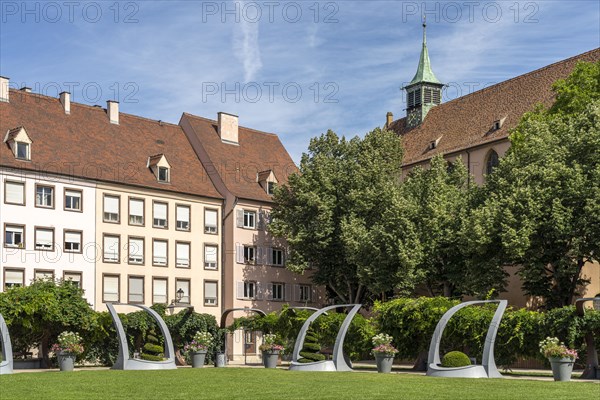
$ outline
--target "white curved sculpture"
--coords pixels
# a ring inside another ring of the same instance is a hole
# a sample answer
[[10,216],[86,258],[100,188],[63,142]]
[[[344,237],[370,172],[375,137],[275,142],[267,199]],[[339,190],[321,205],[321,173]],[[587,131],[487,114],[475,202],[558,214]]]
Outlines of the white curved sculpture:
[[[289,368],[290,370],[307,371],[352,371],[351,367],[344,356],[343,349],[344,340],[348,329],[354,316],[362,306],[361,304],[345,304],[326,307],[319,310],[310,316],[303,325],[299,333],[295,343],[292,361]],[[326,360],[307,363],[299,363],[300,353],[303,346],[306,335],[310,325],[316,318],[330,310],[335,309],[341,307],[352,307],[341,326],[337,335],[333,351],[333,360]]]
[[119,370],[149,370],[176,369],[175,358],[175,352],[170,333],[164,321],[157,312],[146,306],[134,304],[123,304],[143,309],[148,313],[156,320],[163,335],[165,344],[165,357],[168,359],[164,361],[151,361],[140,359],[133,359],[129,357],[129,352],[126,334],[121,321],[117,313],[114,308],[113,304],[107,303],[107,307],[112,318],[117,332],[119,343],[119,351],[117,359],[112,369]]
[[2,315],[0,313],[0,334],[2,345],[2,359],[0,362],[0,375],[5,374],[11,374],[13,371],[13,358],[12,347],[9,333],[8,328]]
[[[437,325],[431,341],[429,350],[427,376],[444,377],[479,378],[503,378],[496,366],[494,356],[494,344],[497,333],[502,317],[507,306],[507,300],[487,300],[485,301],[470,301],[462,303],[451,308],[446,312],[440,320]],[[439,350],[441,338],[448,321],[456,312],[465,307],[476,304],[483,304],[485,303],[498,303],[498,306],[489,326],[485,341],[482,361],[482,365],[472,365],[461,367],[448,368],[441,366]]]

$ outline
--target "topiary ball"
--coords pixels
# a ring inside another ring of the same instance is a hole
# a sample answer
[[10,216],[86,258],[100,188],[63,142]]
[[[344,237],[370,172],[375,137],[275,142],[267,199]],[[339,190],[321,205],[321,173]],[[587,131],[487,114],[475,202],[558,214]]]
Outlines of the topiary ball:
[[466,354],[459,351],[451,351],[443,356],[441,363],[442,367],[451,368],[458,367],[462,367],[471,365],[471,361]]

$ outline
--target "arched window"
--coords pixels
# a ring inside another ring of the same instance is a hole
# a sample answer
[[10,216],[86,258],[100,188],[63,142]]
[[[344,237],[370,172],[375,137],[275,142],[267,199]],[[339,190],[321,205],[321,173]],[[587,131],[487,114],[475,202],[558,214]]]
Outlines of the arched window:
[[486,165],[486,175],[488,175],[492,173],[495,167],[496,168],[499,164],[499,157],[496,151],[493,150],[492,149],[488,155]]

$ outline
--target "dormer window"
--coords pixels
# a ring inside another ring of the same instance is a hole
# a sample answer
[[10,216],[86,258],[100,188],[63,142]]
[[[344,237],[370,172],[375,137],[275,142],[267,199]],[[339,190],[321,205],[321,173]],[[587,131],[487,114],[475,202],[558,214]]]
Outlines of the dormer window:
[[164,154],[157,154],[148,158],[147,166],[152,172],[155,176],[158,182],[165,183],[170,183],[170,171],[171,167],[166,158]]
[[29,151],[29,144],[24,142],[15,142],[16,144],[16,158],[24,160],[30,160]]
[[24,127],[21,126],[7,131],[4,139],[4,143],[7,143],[10,147],[16,159],[28,161],[31,160],[31,144],[32,142]]
[[269,195],[273,195],[274,194],[275,186],[276,185],[275,182],[268,182],[267,185],[267,192]]
[[165,167],[159,167],[158,170],[158,180],[161,182],[169,182],[169,169]]
[[274,194],[275,187],[278,182],[272,170],[265,170],[257,173],[257,181],[263,189],[269,196]]

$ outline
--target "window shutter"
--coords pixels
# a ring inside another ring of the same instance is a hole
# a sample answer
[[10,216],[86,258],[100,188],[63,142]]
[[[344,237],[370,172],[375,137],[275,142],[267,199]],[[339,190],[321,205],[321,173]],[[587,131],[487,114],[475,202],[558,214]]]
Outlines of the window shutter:
[[290,284],[285,284],[284,293],[284,298],[287,302],[291,301],[292,295],[292,288]]
[[310,293],[310,297],[309,301],[312,302],[316,302],[317,300],[317,294],[315,286],[312,286],[311,289]]
[[189,265],[190,251],[190,249],[189,244],[185,243],[177,243],[176,246],[176,261],[178,265]]
[[206,246],[205,249],[205,262],[212,263],[216,263],[217,261],[217,247],[215,246]]
[[236,213],[236,226],[241,228],[242,227],[244,226],[244,214],[243,210],[237,210]]
[[118,214],[119,212],[119,197],[105,196],[104,201],[104,212]]
[[271,283],[268,285],[268,289],[266,292],[266,296],[267,300],[273,300],[274,285],[275,284]]
[[264,248],[259,246],[257,246],[256,249],[256,263],[257,265],[264,264]]
[[130,208],[130,215],[141,216],[143,216],[143,208],[144,202],[140,200],[130,200],[129,206]]
[[255,287],[255,299],[258,300],[263,300],[264,297],[263,294],[264,287],[263,289],[263,284],[256,282]]
[[213,210],[207,210],[205,213],[205,226],[212,226],[217,227],[217,211]]
[[238,281],[237,284],[237,299],[243,299],[244,297],[244,282]]
[[154,287],[153,288],[153,303],[168,303],[167,294],[167,279],[155,279],[153,282]]
[[265,212],[261,210],[261,211],[258,212],[258,230],[264,230],[265,228],[265,223],[266,219]]
[[214,282],[205,282],[205,298],[217,298],[217,284]]
[[104,300],[111,302],[119,302],[119,278],[111,276],[104,276]]
[[37,229],[36,232],[36,245],[52,246],[53,244],[53,231],[45,229]]
[[177,221],[182,221],[189,222],[190,220],[190,211],[189,207],[185,206],[177,206]]
[[22,285],[24,280],[23,277],[24,272],[23,271],[11,270],[6,270],[5,273],[5,283],[11,284],[15,284]]
[[129,280],[129,300],[133,302],[144,302],[143,293],[144,278],[131,277]]
[[162,219],[166,220],[167,218],[167,205],[162,203],[155,203],[154,206],[154,218],[158,219]]
[[271,247],[267,247],[266,249],[267,253],[267,264],[269,265],[273,265],[273,250]]
[[6,182],[6,186],[5,201],[8,203],[24,204],[24,185],[19,183],[11,182]]
[[80,233],[70,232],[66,232],[65,235],[65,242],[76,243],[80,243],[81,241],[81,235]]
[[103,250],[105,258],[114,261],[118,260],[119,250],[119,237],[105,236],[104,239],[104,248]]
[[244,263],[244,246],[240,244],[236,244],[236,262],[242,264]]

